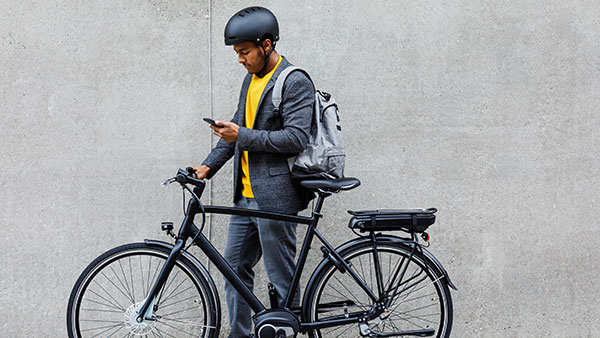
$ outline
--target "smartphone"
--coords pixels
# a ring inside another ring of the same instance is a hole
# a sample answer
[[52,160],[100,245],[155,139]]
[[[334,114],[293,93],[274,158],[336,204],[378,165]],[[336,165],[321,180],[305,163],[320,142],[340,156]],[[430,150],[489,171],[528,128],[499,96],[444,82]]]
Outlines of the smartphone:
[[204,121],[218,128],[222,128],[225,126],[221,126],[216,124],[215,120],[214,120],[210,118],[203,118]]

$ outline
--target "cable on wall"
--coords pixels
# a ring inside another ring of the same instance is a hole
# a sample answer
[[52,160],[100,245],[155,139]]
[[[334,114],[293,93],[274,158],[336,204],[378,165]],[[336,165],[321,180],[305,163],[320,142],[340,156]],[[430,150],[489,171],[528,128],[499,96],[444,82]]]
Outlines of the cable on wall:
[[[212,41],[211,29],[212,13],[212,0],[208,0],[208,14],[206,15],[207,27],[207,35],[208,67],[208,95],[209,113],[211,118],[213,118],[213,107],[212,84],[212,47],[211,49]],[[212,214],[209,213],[207,223],[207,237],[209,241],[211,240],[212,230]],[[212,184],[213,186],[212,180],[208,180],[208,204],[212,206],[213,193]],[[211,132],[210,138],[209,147],[209,153],[213,148],[213,137]],[[211,263],[208,257],[206,259],[206,268],[210,273]]]

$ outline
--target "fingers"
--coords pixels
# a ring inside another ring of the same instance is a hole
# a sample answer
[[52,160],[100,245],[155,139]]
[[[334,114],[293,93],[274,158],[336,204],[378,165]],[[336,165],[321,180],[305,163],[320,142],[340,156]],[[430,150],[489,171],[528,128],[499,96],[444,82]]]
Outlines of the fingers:
[[210,168],[209,167],[205,165],[200,165],[202,166],[192,166],[192,167],[196,172],[196,174],[198,179],[205,179],[207,176],[210,170]]
[[211,125],[210,127],[213,131],[214,135],[218,136],[226,142],[230,143],[231,142],[235,142],[237,139],[237,134],[239,129],[238,125],[232,122],[215,121],[216,124],[222,127],[218,127]]

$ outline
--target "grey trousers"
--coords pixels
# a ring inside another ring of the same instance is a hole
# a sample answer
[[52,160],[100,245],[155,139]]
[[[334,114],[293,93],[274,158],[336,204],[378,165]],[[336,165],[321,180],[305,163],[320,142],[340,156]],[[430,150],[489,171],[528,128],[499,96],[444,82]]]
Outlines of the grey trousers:
[[[278,301],[280,305],[286,296],[295,266],[296,242],[296,224],[286,222],[243,216],[233,215],[230,220],[224,256],[226,260],[249,288],[253,291],[254,281],[254,273],[253,268],[263,255],[265,269],[269,279],[274,286],[278,296]],[[251,309],[247,303],[233,287],[230,283],[225,280],[225,291],[231,329],[229,338],[249,337],[252,330]],[[242,197],[235,205],[236,207],[259,210],[257,202],[253,199]],[[299,306],[300,294],[296,291],[293,306]],[[268,302],[264,302],[268,308]]]

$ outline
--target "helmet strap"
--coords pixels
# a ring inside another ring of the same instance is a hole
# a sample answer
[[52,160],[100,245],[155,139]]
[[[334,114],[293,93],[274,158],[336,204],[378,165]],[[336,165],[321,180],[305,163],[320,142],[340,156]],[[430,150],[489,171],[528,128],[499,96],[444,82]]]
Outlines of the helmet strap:
[[266,69],[268,65],[270,56],[274,50],[275,49],[275,45],[276,44],[272,43],[272,47],[270,51],[267,53],[263,45],[262,40],[259,45],[262,49],[265,56],[265,61],[264,65],[260,71],[259,70],[259,74],[262,74]]

